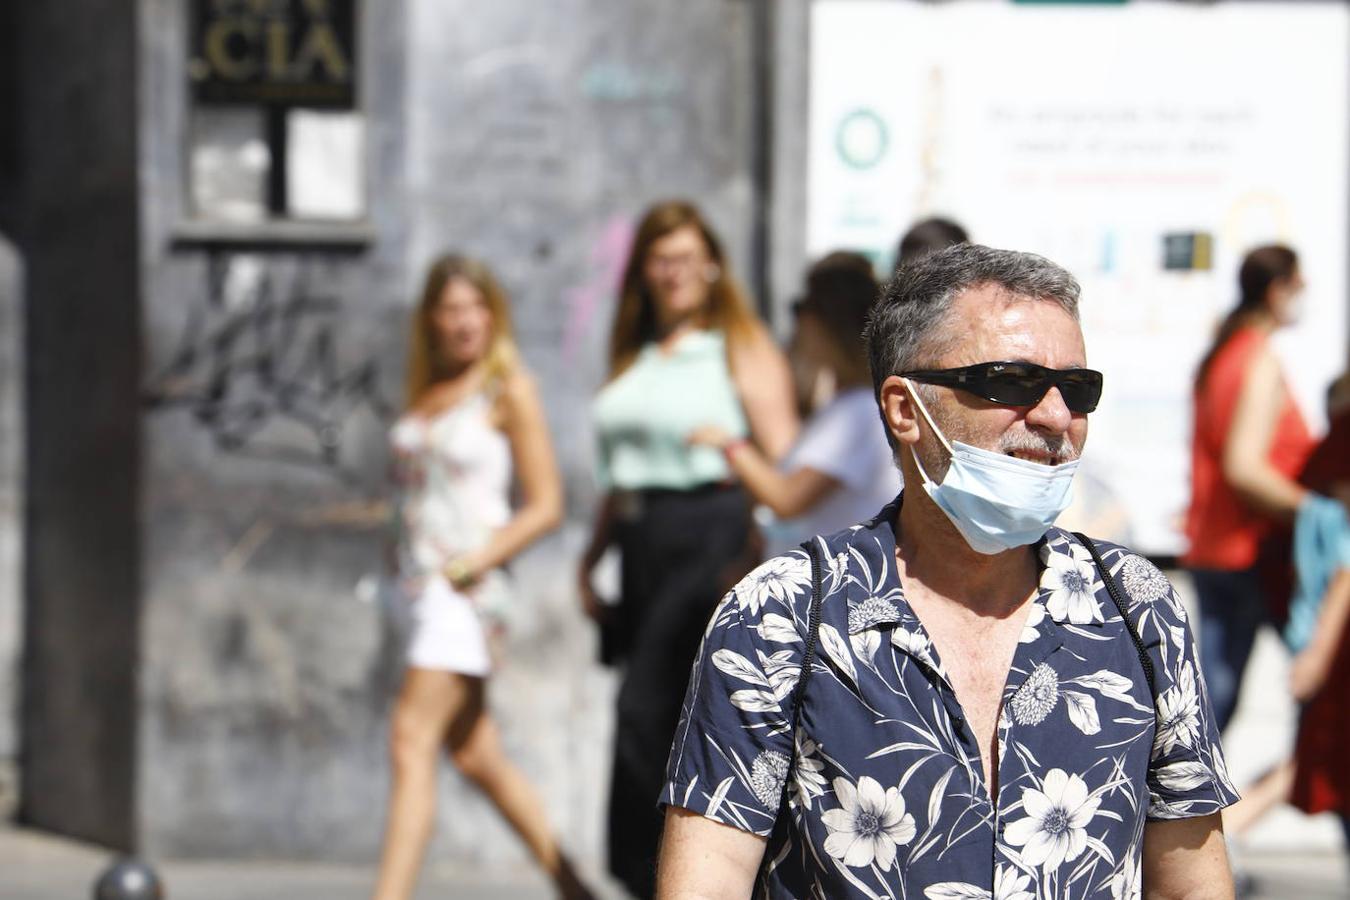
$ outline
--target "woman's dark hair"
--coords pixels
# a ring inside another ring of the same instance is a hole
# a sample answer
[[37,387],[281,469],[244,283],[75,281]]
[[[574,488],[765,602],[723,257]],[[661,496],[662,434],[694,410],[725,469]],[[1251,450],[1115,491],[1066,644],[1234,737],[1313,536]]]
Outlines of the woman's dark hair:
[[1218,352],[1239,329],[1249,322],[1251,318],[1265,308],[1269,289],[1273,284],[1290,279],[1298,270],[1298,259],[1295,251],[1284,245],[1273,244],[1255,248],[1247,253],[1239,269],[1238,278],[1240,295],[1237,305],[1229,312],[1220,325],[1213,341],[1198,367],[1195,378],[1195,388],[1200,390]]
[[835,251],[815,263],[807,273],[805,296],[794,305],[794,313],[812,315],[821,324],[840,353],[841,361],[852,363],[851,371],[841,373],[853,380],[867,382],[865,332],[868,313],[877,296],[879,287],[869,260],[860,254],[847,251]]
[[932,217],[915,222],[903,236],[898,246],[895,261],[895,269],[912,260],[955,244],[968,243],[969,237],[965,229],[955,221],[939,217]]

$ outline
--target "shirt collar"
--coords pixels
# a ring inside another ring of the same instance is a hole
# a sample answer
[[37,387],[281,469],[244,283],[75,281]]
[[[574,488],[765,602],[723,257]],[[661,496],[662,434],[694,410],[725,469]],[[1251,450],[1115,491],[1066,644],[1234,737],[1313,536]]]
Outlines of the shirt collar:
[[[896,538],[895,525],[903,498],[903,492],[869,521],[847,532],[844,541],[830,547],[832,555],[826,568],[832,591],[843,587],[849,605],[848,628],[850,635],[885,626],[919,624],[904,596],[895,567]],[[1067,531],[1053,526],[1038,544],[1037,554],[1041,567],[1037,593],[1033,602],[1042,608],[1040,616],[1033,611],[1027,627],[1036,627],[1044,618],[1061,625],[1102,627],[1104,618],[1098,591],[1102,583],[1089,552]]]
[[1053,526],[1043,539],[1039,549],[1039,557],[1043,566],[1039,582],[1038,601],[1044,603],[1048,617],[1062,625],[1102,627],[1105,623],[1101,594],[1104,589],[1099,572],[1090,553],[1069,531]]

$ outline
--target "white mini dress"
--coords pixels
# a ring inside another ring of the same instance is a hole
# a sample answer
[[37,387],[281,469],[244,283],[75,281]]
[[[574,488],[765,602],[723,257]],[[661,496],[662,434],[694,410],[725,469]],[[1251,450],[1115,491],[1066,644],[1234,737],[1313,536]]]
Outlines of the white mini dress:
[[493,404],[486,394],[476,393],[451,407],[430,417],[407,413],[396,422],[390,433],[393,477],[397,487],[397,566],[394,611],[407,636],[407,665],[484,677],[491,667],[487,633],[498,627],[509,595],[505,574],[498,570],[487,573],[467,592],[453,588],[442,573],[449,561],[481,547],[510,517],[511,450],[507,437],[489,421]]

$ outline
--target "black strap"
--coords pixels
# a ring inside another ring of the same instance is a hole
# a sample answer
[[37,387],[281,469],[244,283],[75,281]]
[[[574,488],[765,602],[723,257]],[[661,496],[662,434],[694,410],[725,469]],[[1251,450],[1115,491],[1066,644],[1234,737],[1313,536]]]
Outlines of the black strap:
[[1127,606],[1115,581],[1108,572],[1095,543],[1083,533],[1073,532],[1075,536],[1089,552],[1098,570],[1135,646],[1149,686],[1151,696],[1156,706],[1156,692],[1153,665],[1142,640],[1127,611]]
[[[812,570],[812,593],[808,616],[808,630],[800,673],[792,694],[792,707],[790,715],[790,737],[792,748],[780,797],[778,818],[775,824],[775,830],[791,820],[787,814],[789,792],[797,762],[797,746],[796,733],[802,699],[813,668],[823,603],[821,564],[815,538],[801,544],[809,554]],[[770,856],[766,852],[761,862],[757,883],[762,883],[770,863]]]
[[806,542],[806,547],[810,556],[812,572],[812,595],[808,617],[808,631],[801,670],[793,694],[792,722],[795,758],[795,734],[799,707],[813,667],[822,610],[822,582],[821,565],[815,539]]

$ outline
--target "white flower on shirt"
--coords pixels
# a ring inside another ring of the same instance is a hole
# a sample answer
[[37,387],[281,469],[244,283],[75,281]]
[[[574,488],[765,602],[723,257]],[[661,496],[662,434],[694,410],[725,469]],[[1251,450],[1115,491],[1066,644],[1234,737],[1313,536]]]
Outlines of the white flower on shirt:
[[1066,620],[1074,624],[1085,624],[1104,621],[1100,604],[1095,597],[1095,573],[1093,563],[1080,559],[1072,553],[1050,553],[1041,578],[1041,587],[1050,593],[1046,603],[1047,611],[1058,620]]
[[1086,827],[1097,811],[1101,799],[1091,797],[1084,781],[1078,775],[1056,768],[1048,772],[1042,784],[1042,789],[1024,788],[1022,795],[1023,808],[1027,816],[1007,826],[1003,837],[1009,845],[1022,847],[1022,858],[1030,865],[1056,869],[1063,863],[1078,858],[1087,846]]
[[855,656],[870,668],[875,669],[875,655],[881,644],[881,636],[878,630],[873,627],[879,623],[896,621],[900,615],[893,603],[881,597],[871,596],[850,609],[848,615],[849,640]]
[[1119,570],[1119,578],[1133,606],[1139,603],[1152,603],[1167,597],[1171,591],[1171,585],[1161,571],[1150,562],[1136,555],[1129,555]]
[[786,555],[773,558],[759,566],[737,584],[734,590],[741,608],[753,615],[758,615],[760,608],[771,600],[775,600],[787,604],[790,599],[811,588],[811,574],[810,563],[800,556]]
[[1128,857],[1124,861],[1122,866],[1112,877],[1111,884],[1112,900],[1141,900],[1142,894],[1142,881],[1139,877],[1139,867],[1137,861]]
[[1036,666],[1023,684],[1014,695],[1011,701],[1013,719],[1020,725],[1036,725],[1042,723],[1057,704],[1059,699],[1058,673],[1049,665],[1042,662]]
[[892,645],[907,652],[921,661],[929,667],[935,670],[939,668],[931,652],[931,643],[926,635],[917,630],[911,631],[903,627],[896,627],[891,630],[891,641]]
[[779,806],[789,765],[788,757],[779,751],[768,750],[760,753],[753,761],[750,774],[751,788],[756,797],[765,808],[772,810]]
[[854,868],[871,866],[874,862],[883,871],[888,871],[895,862],[897,846],[912,841],[917,832],[914,817],[905,811],[905,803],[898,787],[883,789],[879,782],[869,776],[862,776],[856,787],[842,776],[833,780],[834,793],[842,806],[824,812],[822,819],[829,832],[823,847],[831,856]]
[[848,617],[848,623],[850,634],[873,626],[880,622],[893,622],[899,618],[899,612],[892,602],[881,597],[870,596],[849,610]]
[[1193,664],[1188,661],[1182,665],[1177,683],[1158,698],[1156,715],[1157,727],[1152,756],[1156,759],[1169,753],[1178,744],[1187,747],[1194,747],[1199,731],[1199,698]]
[[1028,615],[1019,638],[1019,643],[1025,644],[1035,642],[1040,636],[1039,628],[1045,617],[1045,607],[1039,602],[1032,602]]
[[1012,866],[997,865],[996,869],[993,896],[993,900],[1036,900],[1033,892],[1026,889],[1031,885],[1031,876],[1022,873]]

